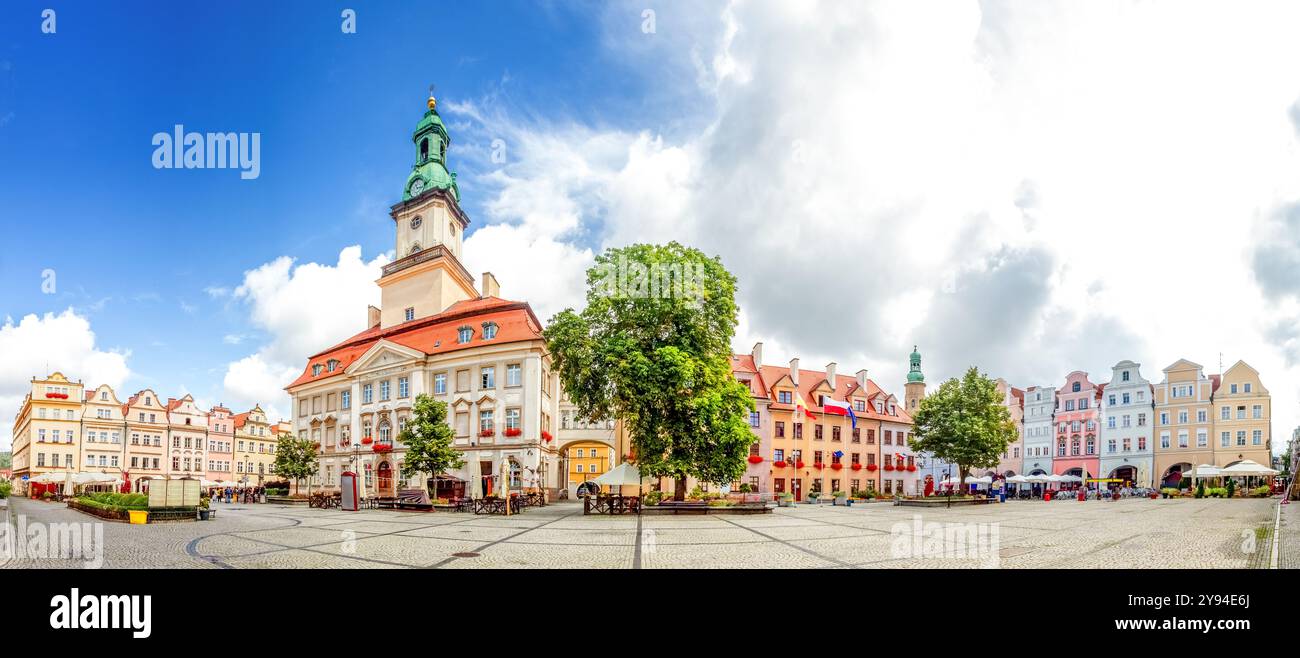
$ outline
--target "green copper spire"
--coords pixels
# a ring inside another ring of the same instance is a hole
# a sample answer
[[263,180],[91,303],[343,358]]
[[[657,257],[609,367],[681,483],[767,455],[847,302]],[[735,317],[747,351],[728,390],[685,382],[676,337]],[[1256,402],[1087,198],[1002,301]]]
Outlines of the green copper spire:
[[910,370],[907,377],[908,383],[917,382],[924,383],[924,376],[921,370],[921,355],[914,344],[914,349],[910,356]]
[[446,151],[450,141],[444,125],[436,110],[436,99],[432,96],[432,87],[427,102],[428,109],[417,125],[413,134],[413,141],[416,146],[416,159],[404,188],[403,201],[416,197],[431,189],[449,190],[458,203],[459,195],[455,173],[449,171],[446,166]]

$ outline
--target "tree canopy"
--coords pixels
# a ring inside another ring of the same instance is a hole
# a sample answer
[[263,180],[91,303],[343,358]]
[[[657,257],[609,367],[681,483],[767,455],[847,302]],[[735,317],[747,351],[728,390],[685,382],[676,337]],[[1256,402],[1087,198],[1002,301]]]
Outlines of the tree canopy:
[[913,412],[914,428],[912,446],[914,450],[929,453],[938,458],[958,465],[960,478],[964,481],[971,467],[990,468],[997,466],[1010,443],[1017,439],[1017,430],[997,391],[997,383],[972,366],[960,380],[954,378],[942,383],[937,391],[922,399],[917,410]]
[[447,421],[447,404],[420,393],[416,398],[412,413],[396,439],[407,447],[401,472],[404,478],[410,478],[422,472],[433,476],[463,466],[465,462],[460,452],[453,447],[453,432]]
[[278,438],[274,466],[276,474],[292,480],[296,482],[317,475],[319,468],[317,449],[315,443],[306,439],[299,439],[288,433],[282,433]]
[[664,245],[639,244],[605,251],[587,273],[587,305],[580,313],[568,308],[553,317],[543,335],[567,395],[587,420],[615,418],[621,421],[642,474],[652,477],[666,476],[677,480],[675,498],[684,498],[686,476],[713,483],[732,482],[743,474],[750,445],[755,441],[746,419],[754,407],[749,389],[732,376],[730,343],[737,323],[736,280],[717,258],[675,242]]

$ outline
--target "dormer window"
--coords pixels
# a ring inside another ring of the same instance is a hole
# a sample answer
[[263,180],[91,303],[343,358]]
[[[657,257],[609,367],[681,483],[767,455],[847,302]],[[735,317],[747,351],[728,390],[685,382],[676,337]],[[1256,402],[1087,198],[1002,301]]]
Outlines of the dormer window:
[[498,325],[494,322],[486,322],[482,324],[483,330],[483,340],[488,340],[492,339],[496,336]]
[[314,364],[312,368],[313,376],[318,376],[322,372],[323,366],[320,364]]
[[458,343],[467,343],[472,340],[473,332],[472,328],[467,326],[458,327]]
[[334,372],[337,368],[339,361],[335,359],[330,359],[327,363],[327,372]]

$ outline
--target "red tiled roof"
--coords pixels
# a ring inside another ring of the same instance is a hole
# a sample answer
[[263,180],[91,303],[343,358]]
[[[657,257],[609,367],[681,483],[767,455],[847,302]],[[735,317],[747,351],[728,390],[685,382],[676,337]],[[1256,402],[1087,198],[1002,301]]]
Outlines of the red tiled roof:
[[234,427],[237,428],[243,427],[246,423],[250,412],[246,412],[232,416],[233,424]]
[[[301,375],[285,388],[290,389],[306,383],[321,381],[340,375],[354,362],[381,339],[417,350],[428,355],[446,353],[491,344],[497,344],[540,339],[542,327],[528,303],[511,301],[495,297],[485,297],[457,302],[439,314],[411,321],[385,329],[376,325],[322,352],[313,355]],[[472,322],[476,324],[489,321],[497,324],[497,335],[488,342],[477,338],[468,343],[458,343],[456,333],[460,327]],[[332,373],[325,367],[331,358],[340,362]],[[313,375],[313,365],[322,365],[320,375]]]
[[[836,374],[836,381],[831,397],[840,400],[847,400],[853,396],[859,396],[874,401],[877,396],[890,397],[872,380],[867,378],[865,391],[860,389],[856,376]],[[823,413],[821,407],[816,404],[817,398],[812,392],[827,380],[824,371],[800,369],[798,391],[813,413]],[[855,412],[856,416],[889,422],[910,423],[913,421],[900,403],[896,405],[897,415],[877,414],[872,404],[867,404],[867,412]],[[759,374],[768,390],[784,377],[788,377],[790,373],[789,367],[763,365],[759,370]],[[793,405],[774,403],[771,408],[779,410],[793,410]]]

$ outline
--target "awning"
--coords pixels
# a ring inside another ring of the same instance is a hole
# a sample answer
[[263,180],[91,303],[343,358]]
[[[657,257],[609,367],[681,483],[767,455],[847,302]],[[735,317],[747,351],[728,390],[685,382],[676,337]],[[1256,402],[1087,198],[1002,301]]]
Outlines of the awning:
[[638,486],[642,484],[643,479],[637,467],[628,462],[624,462],[613,469],[599,476],[592,481],[596,484],[603,486]]
[[1222,473],[1221,469],[1212,465],[1206,464],[1202,464],[1188,471],[1182,473],[1183,476],[1195,479],[1214,477],[1219,477]]
[[1265,467],[1251,460],[1244,460],[1226,468],[1220,470],[1221,475],[1234,477],[1241,476],[1272,476],[1278,474],[1279,471]]

